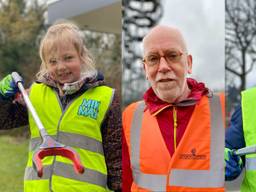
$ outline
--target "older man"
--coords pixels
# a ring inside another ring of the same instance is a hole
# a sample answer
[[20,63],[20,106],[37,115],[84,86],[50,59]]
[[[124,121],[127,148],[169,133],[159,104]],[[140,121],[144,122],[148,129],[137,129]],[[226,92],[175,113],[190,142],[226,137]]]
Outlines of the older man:
[[185,42],[180,31],[176,28],[165,26],[156,26],[143,38],[144,56],[143,63],[146,76],[151,85],[144,95],[144,100],[132,104],[127,107],[123,114],[123,125],[124,129],[123,146],[123,191],[203,191],[208,192],[215,191],[224,191],[224,167],[223,163],[224,155],[224,132],[221,102],[219,97],[210,93],[203,83],[198,83],[196,80],[185,77],[192,72],[192,56],[188,53]]

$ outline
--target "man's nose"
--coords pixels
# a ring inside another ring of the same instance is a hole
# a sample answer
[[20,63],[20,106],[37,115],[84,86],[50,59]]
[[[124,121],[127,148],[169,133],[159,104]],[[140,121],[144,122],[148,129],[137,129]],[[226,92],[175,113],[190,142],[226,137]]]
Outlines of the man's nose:
[[159,65],[158,70],[160,72],[167,72],[171,70],[170,67],[167,62],[165,58],[166,57],[161,56],[163,57],[160,57]]

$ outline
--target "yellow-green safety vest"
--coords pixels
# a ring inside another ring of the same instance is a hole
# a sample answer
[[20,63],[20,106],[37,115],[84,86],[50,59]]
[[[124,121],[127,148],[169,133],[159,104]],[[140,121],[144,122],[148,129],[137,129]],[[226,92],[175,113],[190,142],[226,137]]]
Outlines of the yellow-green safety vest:
[[[242,92],[242,114],[243,128],[244,136],[246,147],[254,145],[256,145],[256,88],[252,88]],[[244,192],[252,192],[256,191],[256,154],[250,154],[245,156],[246,160],[245,171],[245,175],[243,181],[241,185],[241,191]]]
[[33,151],[40,145],[41,139],[39,131],[30,112],[29,114],[29,121],[31,136],[27,166],[25,170],[24,183],[24,192],[90,192],[92,191],[103,192],[107,191],[107,169],[102,145],[101,124],[110,105],[114,94],[114,89],[104,86],[99,86],[88,90],[73,100],[63,109],[57,93],[53,89],[46,85],[40,83],[34,83],[31,88],[29,96],[34,107],[48,133],[59,142],[71,147],[79,153],[81,161],[85,168],[84,174],[79,174],[75,173],[71,160],[60,156],[52,157],[47,157],[43,159],[43,177],[39,178],[33,167],[32,162]]

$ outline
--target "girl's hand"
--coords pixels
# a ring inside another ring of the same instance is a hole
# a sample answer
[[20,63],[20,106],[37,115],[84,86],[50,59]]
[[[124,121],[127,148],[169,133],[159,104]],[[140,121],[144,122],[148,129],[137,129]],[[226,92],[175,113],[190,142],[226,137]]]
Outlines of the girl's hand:
[[0,93],[3,98],[8,99],[13,98],[16,94],[18,92],[18,88],[14,81],[13,80],[11,75],[9,74],[0,81]]

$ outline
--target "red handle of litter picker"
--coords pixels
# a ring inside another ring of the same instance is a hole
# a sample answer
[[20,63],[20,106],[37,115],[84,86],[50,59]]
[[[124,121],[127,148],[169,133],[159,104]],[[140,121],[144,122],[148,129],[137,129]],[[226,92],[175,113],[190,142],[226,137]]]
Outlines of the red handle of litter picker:
[[37,171],[38,177],[42,177],[43,173],[43,169],[42,160],[45,158],[43,157],[52,156],[62,156],[71,160],[73,163],[74,170],[78,173],[82,174],[84,172],[84,168],[76,152],[71,148],[67,146],[63,147],[53,148],[47,148],[36,150],[33,156],[33,164]]

